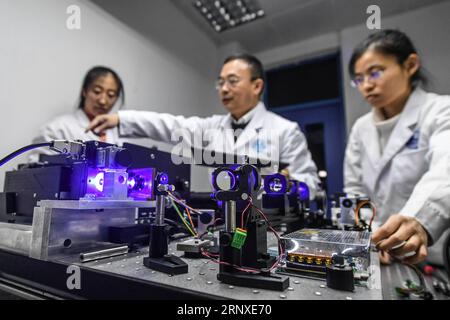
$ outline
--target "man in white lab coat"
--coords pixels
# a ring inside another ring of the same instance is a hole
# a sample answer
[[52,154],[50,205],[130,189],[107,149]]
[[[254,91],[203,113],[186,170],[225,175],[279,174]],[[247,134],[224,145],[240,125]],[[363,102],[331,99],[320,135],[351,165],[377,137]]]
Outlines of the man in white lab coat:
[[290,176],[295,179],[305,182],[311,190],[311,196],[315,194],[319,181],[316,168],[307,146],[307,142],[297,123],[285,119],[267,110],[261,98],[264,87],[264,71],[261,63],[256,57],[245,54],[229,56],[224,62],[221,72],[216,84],[221,101],[229,113],[225,115],[214,115],[208,118],[175,116],[176,115],[144,111],[120,111],[116,114],[98,116],[92,121],[87,129],[99,133],[109,128],[119,126],[119,134],[123,137],[137,136],[142,137],[149,137],[153,139],[174,144],[178,142],[177,137],[181,136],[186,140],[194,140],[200,135],[204,149],[264,159],[269,158],[273,161],[287,163]]

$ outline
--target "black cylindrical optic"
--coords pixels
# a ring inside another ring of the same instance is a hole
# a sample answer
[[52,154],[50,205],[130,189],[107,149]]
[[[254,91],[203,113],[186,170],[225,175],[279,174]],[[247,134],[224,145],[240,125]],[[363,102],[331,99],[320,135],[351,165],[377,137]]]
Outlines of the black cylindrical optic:
[[349,266],[344,265],[340,264],[334,264],[326,267],[326,276],[327,286],[334,289],[348,291],[354,291],[354,280],[353,269]]

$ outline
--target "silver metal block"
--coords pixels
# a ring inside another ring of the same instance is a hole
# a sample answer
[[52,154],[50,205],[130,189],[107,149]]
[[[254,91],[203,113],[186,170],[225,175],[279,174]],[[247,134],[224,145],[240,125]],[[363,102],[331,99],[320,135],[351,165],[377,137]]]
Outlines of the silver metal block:
[[14,224],[8,223],[0,223],[0,248],[3,249],[13,251],[20,254],[27,255],[29,251],[31,242],[32,234],[32,227],[27,225]]
[[[89,247],[91,252],[95,247],[95,243],[103,243],[108,242],[108,227],[114,226],[134,224],[137,211],[137,207],[151,207],[154,202],[146,201],[140,202],[127,200],[125,201],[109,200],[111,201],[93,200],[68,201],[60,200],[44,200],[37,203],[40,207],[35,207],[33,219],[32,232],[32,239],[29,254],[30,257],[43,260],[51,260],[55,257],[60,257],[65,254],[72,254],[77,253],[77,248],[84,248]],[[86,253],[86,251],[80,251],[79,253]]]

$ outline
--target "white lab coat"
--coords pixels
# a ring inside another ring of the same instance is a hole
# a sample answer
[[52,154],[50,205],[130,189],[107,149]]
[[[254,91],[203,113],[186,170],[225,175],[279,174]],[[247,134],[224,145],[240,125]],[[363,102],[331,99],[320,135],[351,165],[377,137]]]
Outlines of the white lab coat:
[[[78,109],[71,113],[59,116],[54,119],[40,128],[39,133],[33,140],[33,143],[40,143],[63,139],[66,140],[81,140],[86,141],[95,140],[99,140],[99,136],[95,135],[92,131],[86,133],[85,131],[89,124],[90,120],[82,109]],[[114,128],[106,131],[106,142],[114,144],[119,144],[123,142],[119,138],[118,129]],[[29,161],[33,162],[38,160],[38,154],[55,154],[52,150],[41,148],[30,153],[29,157]]]
[[372,111],[358,119],[352,128],[346,151],[344,166],[345,192],[363,194],[368,195],[377,207],[377,222],[384,223],[390,215],[398,213],[416,218],[426,229],[434,243],[450,225],[450,96],[440,96],[417,88],[410,96],[397,124],[394,128],[382,154],[379,147],[378,133],[374,124]]
[[[176,116],[169,114],[144,111],[119,111],[120,124],[119,133],[121,137],[149,137],[156,140],[173,144],[177,144],[178,140],[172,141],[172,133],[179,129],[183,129],[195,137],[204,137],[201,145],[193,143],[195,138],[191,138],[189,145],[215,151],[240,155],[247,155],[252,158],[270,159],[277,162],[283,162],[289,164],[288,171],[293,178],[304,182],[310,187],[312,196],[314,196],[319,181],[316,167],[307,148],[307,142],[297,123],[288,120],[266,110],[264,105],[261,101],[256,107],[254,115],[235,143],[231,125],[232,115],[214,115],[208,118]],[[275,134],[278,139],[271,139],[271,134]],[[190,138],[182,135],[184,142]],[[273,129],[270,133],[268,129]]]

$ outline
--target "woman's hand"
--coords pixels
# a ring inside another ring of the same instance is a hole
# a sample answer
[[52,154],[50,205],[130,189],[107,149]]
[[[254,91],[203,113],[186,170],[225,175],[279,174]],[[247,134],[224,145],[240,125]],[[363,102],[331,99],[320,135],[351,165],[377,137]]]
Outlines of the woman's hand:
[[108,129],[113,128],[119,125],[119,118],[118,114],[107,114],[103,115],[99,115],[94,118],[86,129],[85,132],[92,130],[95,134],[99,135],[103,132]]
[[[413,264],[424,260],[427,255],[428,234],[416,218],[404,216],[399,214],[395,214],[390,217],[378,230],[373,233],[372,240],[376,245],[377,249],[384,251],[388,254],[404,261],[404,262]],[[381,257],[381,262],[388,261],[385,257]]]
[[392,259],[390,255],[385,251],[379,251],[379,255],[380,263],[383,264],[388,265],[392,263]]

